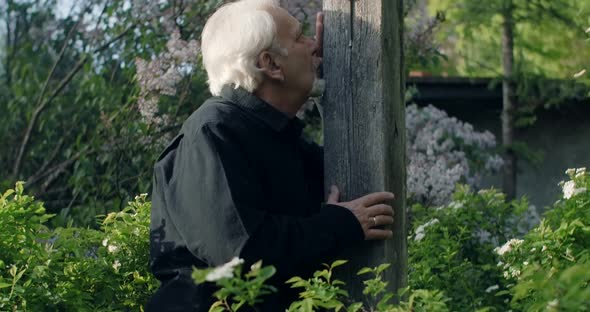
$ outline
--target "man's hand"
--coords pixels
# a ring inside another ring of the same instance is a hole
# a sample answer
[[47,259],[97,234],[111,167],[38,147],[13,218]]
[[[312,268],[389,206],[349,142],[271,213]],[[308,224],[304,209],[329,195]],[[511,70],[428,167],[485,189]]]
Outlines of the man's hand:
[[378,192],[369,194],[349,202],[338,202],[340,193],[336,186],[332,186],[327,203],[341,206],[351,210],[361,225],[365,235],[365,240],[383,240],[391,238],[393,234],[391,230],[379,228],[382,226],[393,224],[393,210],[391,206],[383,203],[394,198],[394,194],[387,192]]

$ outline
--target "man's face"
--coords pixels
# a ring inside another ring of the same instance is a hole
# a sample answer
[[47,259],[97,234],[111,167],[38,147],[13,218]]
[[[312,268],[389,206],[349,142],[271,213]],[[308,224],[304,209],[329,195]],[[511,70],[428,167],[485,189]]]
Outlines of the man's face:
[[288,50],[288,55],[278,57],[277,61],[283,72],[285,78],[284,83],[288,89],[292,90],[306,97],[310,95],[316,76],[317,69],[320,64],[321,60],[317,55],[318,47],[315,40],[308,37],[303,34],[302,25],[292,16],[286,11],[282,9],[271,9],[270,13],[274,16],[281,48]]

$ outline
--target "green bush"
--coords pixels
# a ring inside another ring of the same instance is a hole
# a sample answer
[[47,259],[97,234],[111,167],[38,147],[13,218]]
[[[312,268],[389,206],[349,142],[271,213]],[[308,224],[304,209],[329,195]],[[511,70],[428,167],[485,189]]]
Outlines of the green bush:
[[[396,296],[386,290],[388,282],[383,280],[382,273],[391,265],[383,264],[373,268],[364,267],[356,274],[373,276],[363,281],[364,286],[363,293],[369,298],[373,298],[372,303],[354,302],[348,297],[348,292],[342,288],[346,283],[333,278],[334,269],[345,264],[347,260],[337,260],[330,265],[324,264],[325,269],[316,271],[311,278],[294,277],[285,282],[293,288],[301,288],[300,299],[293,302],[287,310],[288,312],[339,311],[355,312],[359,311],[398,312],[444,312],[449,311],[446,305],[447,299],[442,292],[421,289],[415,290],[408,288],[402,290],[397,298],[407,298],[398,304],[392,303],[392,299]],[[271,287],[264,287],[263,282],[272,276],[275,272],[272,266],[262,267],[260,261],[253,265],[248,273],[242,274],[242,266],[243,260],[235,258],[229,262],[216,268],[202,269],[194,269],[193,278],[197,284],[208,282],[214,282],[220,289],[213,295],[217,300],[211,307],[210,312],[239,311],[242,306],[251,306],[263,300],[265,295],[276,290]]]
[[448,306],[454,311],[494,310],[499,311],[590,311],[590,305],[590,210],[590,177],[583,168],[566,171],[571,180],[560,184],[564,191],[564,196],[551,207],[539,224],[519,240],[517,231],[526,220],[520,219],[529,206],[525,199],[505,203],[504,195],[494,190],[482,190],[476,193],[463,186],[458,187],[453,200],[448,206],[438,208],[415,206],[413,212],[416,217],[413,235],[409,239],[409,283],[411,287],[443,291],[450,299]]
[[[339,260],[307,279],[295,277],[288,282],[295,288],[301,288],[300,299],[292,304],[289,311],[313,311],[321,308],[340,311],[590,311],[590,303],[590,177],[583,168],[567,170],[570,181],[560,183],[565,195],[554,204],[539,224],[520,239],[517,230],[522,226],[522,216],[529,206],[526,199],[506,202],[504,195],[495,190],[472,191],[467,186],[459,186],[450,204],[441,208],[412,206],[415,225],[409,239],[409,287],[403,291],[402,303],[393,304],[391,299],[399,295],[386,292],[387,281],[382,281],[382,273],[390,264],[360,270],[359,275],[372,275],[364,282],[366,295],[375,299],[371,307],[351,300],[343,288],[343,283],[332,278],[333,269],[345,263]],[[46,214],[42,203],[23,193],[23,183],[18,183],[15,188],[4,192],[0,200],[0,311],[102,311],[141,310],[158,284],[148,270],[149,204],[145,195],[139,196],[121,212],[109,214],[100,220],[99,230],[69,226],[52,229],[45,225],[54,215]],[[274,274],[274,267],[262,267],[260,262],[242,275],[241,260],[235,259],[221,267],[195,271],[194,277],[197,282],[215,282],[220,288],[215,295],[218,300],[213,311],[235,311],[265,299],[265,295],[275,290],[264,282]]]
[[409,285],[414,288],[441,290],[452,299],[447,303],[452,311],[474,310],[485,307],[494,306],[502,310],[506,309],[505,296],[498,296],[486,290],[493,285],[503,284],[502,270],[496,266],[497,259],[493,251],[498,242],[503,241],[515,234],[520,215],[529,208],[526,199],[507,203],[503,194],[493,189],[474,192],[466,186],[459,186],[450,204],[439,208],[425,207],[418,205],[413,206],[412,210],[415,217],[413,234],[408,238]]
[[506,280],[510,283],[507,292],[512,296],[511,309],[522,311],[590,311],[590,234],[590,177],[584,168],[574,170],[570,168],[566,173],[570,176],[570,181],[559,183],[563,188],[564,197],[557,201],[538,227],[529,232],[522,240],[514,240],[497,249]]
[[120,212],[107,215],[100,223],[100,230],[68,226],[63,228],[50,229],[44,225],[53,215],[46,215],[43,204],[24,194],[22,183],[18,183],[15,188],[5,192],[0,199],[0,283],[0,310],[26,311],[109,311],[140,310],[158,285],[148,270],[149,242],[149,213],[150,203],[145,201],[145,195],[138,197]]

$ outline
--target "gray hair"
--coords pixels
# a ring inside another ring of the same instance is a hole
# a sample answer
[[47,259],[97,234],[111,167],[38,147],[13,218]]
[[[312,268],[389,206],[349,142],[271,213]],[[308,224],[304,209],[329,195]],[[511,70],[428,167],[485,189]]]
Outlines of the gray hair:
[[225,5],[218,9],[207,21],[203,31],[201,44],[204,66],[207,72],[209,88],[213,95],[219,95],[223,86],[233,84],[236,88],[241,87],[250,92],[256,90],[263,78],[262,73],[257,66],[257,59],[260,53],[267,49],[285,55],[286,51],[280,48],[277,33],[277,27],[273,17],[268,11],[268,9],[281,7],[278,0],[240,0]]

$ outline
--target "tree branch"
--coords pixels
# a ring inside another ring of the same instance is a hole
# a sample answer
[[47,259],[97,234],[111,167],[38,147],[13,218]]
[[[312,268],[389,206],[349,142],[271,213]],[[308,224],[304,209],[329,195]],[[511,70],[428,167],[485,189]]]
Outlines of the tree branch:
[[40,93],[38,97],[36,106],[40,105],[43,98],[47,89],[49,83],[53,77],[55,73],[57,66],[63,58],[69,41],[80,24],[82,20],[85,10],[83,10],[78,17],[75,25],[71,28],[66,37],[57,58],[52,67],[43,85]]
[[[18,178],[19,175],[23,157],[31,137],[32,131],[35,126],[40,114],[61,92],[69,83],[72,79],[86,63],[90,58],[88,54],[81,59],[61,82],[48,99],[42,102],[37,106],[32,115],[21,143],[16,161],[14,166],[12,175],[13,179]],[[129,33],[129,31],[135,27],[138,23],[134,23],[121,33],[93,51],[92,54],[98,53],[104,50],[117,41]]]
[[13,169],[13,177],[17,178],[19,173],[23,156],[27,146],[32,129],[36,122],[38,116],[43,109],[46,103],[42,102],[48,86],[55,73],[57,66],[63,58],[69,41],[79,26],[88,7],[81,11],[75,24],[67,34],[58,56],[51,69],[42,87],[37,100],[36,108],[31,118],[29,125],[26,130],[25,135],[21,144]]
[[46,192],[47,189],[57,178],[63,172],[72,164],[78,159],[80,158],[84,151],[80,151],[73,156],[67,160],[58,165],[53,168],[52,168],[51,172],[48,177],[45,181],[41,186],[41,188],[42,192]]
[[6,14],[6,19],[5,21],[7,33],[6,40],[6,45],[5,43],[6,50],[5,69],[7,85],[8,86],[10,87],[11,83],[11,58],[8,54],[8,50],[11,45],[12,38],[11,37],[11,31],[12,33],[11,25],[11,21],[10,17],[11,15],[7,7]]
[[481,62],[477,60],[473,59],[468,56],[464,54],[459,51],[459,52],[456,53],[466,60],[470,62],[472,62],[486,69],[491,71],[496,76],[503,76],[503,73],[492,67],[487,64]]
[[26,180],[26,185],[31,185],[35,183],[39,180],[44,176],[44,172],[50,164],[54,161],[62,147],[64,142],[64,138],[62,137],[54,149],[50,157],[49,156],[38,171]]
[[[126,138],[121,138],[98,148],[84,148],[76,153],[74,155],[58,164],[55,165],[41,173],[37,173],[34,177],[30,178],[27,184],[31,183],[36,183],[45,177],[47,179],[42,183],[40,192],[35,195],[39,197],[52,192],[47,190],[55,180],[73,164],[82,157],[90,155],[94,153],[109,152],[113,146],[114,147],[126,141]],[[154,134],[152,138],[156,139],[172,131],[179,129],[183,124],[175,124],[162,129]],[[126,181],[130,178],[127,178],[122,181]]]
[[183,88],[179,98],[177,106],[176,105],[175,117],[178,117],[179,111],[180,113],[180,108],[185,102],[189,92],[191,83],[192,82],[193,72],[191,72],[188,78],[186,83]]

